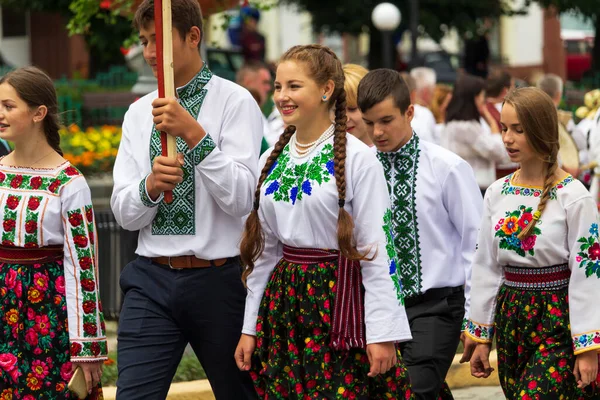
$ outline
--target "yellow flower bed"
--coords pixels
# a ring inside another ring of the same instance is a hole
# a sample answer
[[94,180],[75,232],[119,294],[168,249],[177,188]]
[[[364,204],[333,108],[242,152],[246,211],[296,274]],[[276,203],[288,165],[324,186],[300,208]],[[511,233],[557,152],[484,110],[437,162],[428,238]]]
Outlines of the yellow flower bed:
[[108,125],[95,128],[91,127],[83,131],[76,125],[73,124],[67,127],[64,127],[60,130],[61,144],[65,159],[67,159],[85,175],[101,173],[108,173],[112,172],[113,167],[121,138],[122,129],[119,127]]

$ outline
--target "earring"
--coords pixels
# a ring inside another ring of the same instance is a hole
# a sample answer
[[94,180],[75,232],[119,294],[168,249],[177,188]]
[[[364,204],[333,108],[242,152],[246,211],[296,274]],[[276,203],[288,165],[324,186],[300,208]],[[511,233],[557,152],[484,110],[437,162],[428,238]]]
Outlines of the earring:
[[327,97],[328,96],[324,95],[323,94],[322,101],[326,101],[327,99]]

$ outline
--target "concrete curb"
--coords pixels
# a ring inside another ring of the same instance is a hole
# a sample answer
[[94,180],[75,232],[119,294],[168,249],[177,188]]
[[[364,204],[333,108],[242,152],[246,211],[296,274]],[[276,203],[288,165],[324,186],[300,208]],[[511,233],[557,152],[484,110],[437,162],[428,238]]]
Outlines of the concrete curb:
[[[495,370],[490,377],[486,379],[479,379],[471,376],[469,363],[460,364],[459,361],[463,354],[457,354],[454,359],[450,369],[447,375],[446,380],[451,389],[454,389],[477,386],[499,386],[498,370],[497,363],[497,354],[494,349],[490,354],[490,363]],[[169,391],[168,400],[215,400],[208,380],[197,380],[197,381],[173,383]],[[115,400],[116,391],[116,387],[107,387],[103,389],[105,400]]]

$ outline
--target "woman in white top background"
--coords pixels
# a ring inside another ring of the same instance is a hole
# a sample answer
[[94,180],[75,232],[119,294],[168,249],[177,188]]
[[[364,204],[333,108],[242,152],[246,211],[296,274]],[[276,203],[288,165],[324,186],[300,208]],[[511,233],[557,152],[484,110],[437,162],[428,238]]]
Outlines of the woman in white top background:
[[556,109],[549,96],[537,88],[522,88],[509,93],[505,100],[501,115],[503,139],[512,161],[521,164],[521,169],[489,186],[484,202],[484,212],[478,240],[478,248],[473,259],[470,319],[467,328],[463,361],[470,359],[473,376],[487,378],[492,371],[488,361],[492,340],[496,336],[500,382],[508,399],[567,399],[572,400],[599,399],[600,393],[592,383],[596,381],[600,346],[600,256],[600,243],[598,237],[598,216],[595,204],[590,194],[580,182],[558,167],[558,125]]
[[[458,80],[454,88],[451,99],[446,110],[446,124],[441,140],[441,145],[457,154],[471,165],[482,193],[495,181],[495,164],[509,161],[500,134],[499,126],[485,105],[485,81],[481,78],[463,74]],[[488,124],[489,129],[483,125]]]
[[[235,355],[239,369],[250,372],[261,399],[350,398],[387,399],[413,399],[407,372],[395,343],[412,339],[405,310],[392,233],[390,204],[383,168],[372,150],[359,140],[346,132],[346,97],[342,64],[329,48],[318,45],[294,46],[284,54],[277,69],[274,99],[287,127],[274,147],[264,153],[259,164],[261,169],[253,211],[249,214],[240,248],[248,291],[243,330]],[[334,109],[335,123],[331,122],[330,113]]]

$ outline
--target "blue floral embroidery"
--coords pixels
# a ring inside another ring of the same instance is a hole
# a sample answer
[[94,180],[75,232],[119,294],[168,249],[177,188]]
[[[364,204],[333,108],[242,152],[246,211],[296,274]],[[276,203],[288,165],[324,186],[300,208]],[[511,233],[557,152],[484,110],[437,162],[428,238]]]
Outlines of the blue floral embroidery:
[[316,184],[319,186],[325,182],[329,182],[333,173],[333,169],[334,163],[333,159],[334,153],[332,144],[328,143],[323,146],[320,152],[314,156],[311,160],[305,163],[296,165],[290,157],[289,150],[289,144],[285,146],[277,160],[270,169],[269,173],[264,182],[266,186],[265,195],[273,195],[273,201],[280,201],[291,202],[294,206],[296,201],[300,201],[303,195],[310,196]]

